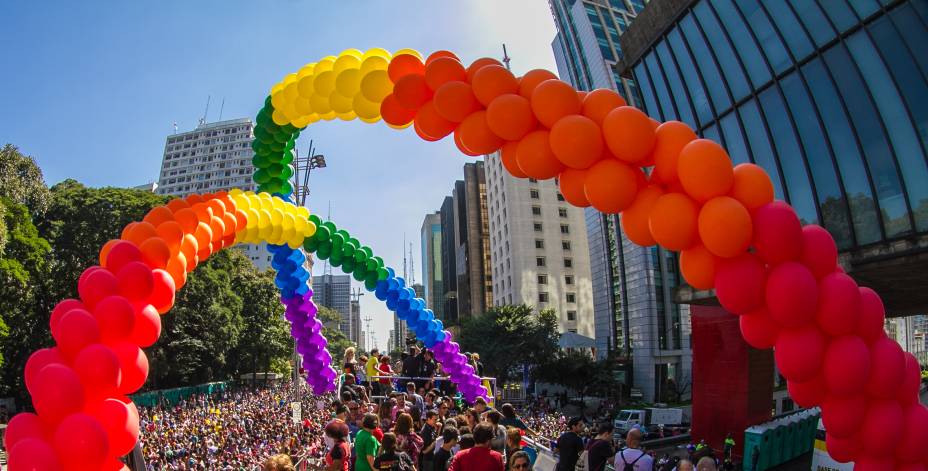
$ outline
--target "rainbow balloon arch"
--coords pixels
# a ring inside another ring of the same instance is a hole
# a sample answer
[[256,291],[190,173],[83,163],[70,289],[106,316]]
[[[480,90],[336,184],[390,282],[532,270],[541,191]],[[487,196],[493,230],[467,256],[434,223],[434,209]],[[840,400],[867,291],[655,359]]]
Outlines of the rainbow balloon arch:
[[775,199],[772,182],[762,167],[747,163],[734,166],[725,150],[678,121],[658,123],[609,90],[577,91],[548,71],[535,69],[518,78],[494,59],[481,58],[466,66],[450,51],[437,51],[426,58],[410,48],[391,53],[378,47],[364,52],[351,49],[306,65],[274,86],[256,120],[253,161],[259,193],[233,191],[176,199],[156,208],[100,250],[100,265],[86,269],[78,283],[79,299],[63,300],[52,311],[49,325],[57,346],[36,351],[26,363],[25,378],[36,413],[22,413],[12,418],[5,435],[10,470],[125,470],[120,460],[139,440],[139,415],[128,395],[142,387],[149,371],[144,350],[160,337],[160,314],[167,313],[190,271],[213,253],[239,243],[267,242],[292,333],[307,370],[307,381],[317,393],[333,390],[336,374],[315,312],[303,248],[349,273],[401,317],[436,356],[469,400],[487,393],[446,330],[404,280],[350,234],[291,203],[292,149],[301,129],[319,120],[383,121],[397,130],[411,126],[424,141],[437,141],[451,134],[457,147],[469,157],[499,152],[505,169],[516,178],[556,179],[561,193],[570,204],[621,216],[621,227],[632,242],[679,252],[682,276],[696,289],[714,289],[721,306],[738,316],[745,341],[759,349],[775,348],[775,359],[794,401],[804,407],[821,406],[828,451],[839,462],[855,461],[857,469],[925,470],[928,463],[928,410],[919,403],[920,368],[916,360],[885,335],[883,302],[872,289],[861,287],[838,266],[836,245],[828,232],[816,224],[803,227],[791,206]]

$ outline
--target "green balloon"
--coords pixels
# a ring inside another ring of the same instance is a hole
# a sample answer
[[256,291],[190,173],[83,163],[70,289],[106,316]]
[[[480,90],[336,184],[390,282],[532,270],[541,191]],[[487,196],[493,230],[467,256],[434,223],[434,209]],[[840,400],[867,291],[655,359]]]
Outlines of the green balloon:
[[283,170],[283,166],[279,163],[275,163],[267,166],[266,170],[267,170],[268,174],[275,178],[280,177]]
[[317,228],[315,234],[314,232],[313,238],[317,239],[320,241],[329,241],[331,237],[331,233],[328,227],[321,225],[317,223]]
[[253,180],[260,185],[263,185],[269,182],[272,177],[271,177],[266,169],[260,168],[253,174]]
[[387,279],[389,277],[389,273],[385,268],[381,267],[376,270],[378,281]]
[[293,139],[291,139],[285,143],[285,150],[292,150],[295,146],[295,140]]
[[342,235],[343,239],[343,242],[346,243],[351,239],[351,235],[345,230],[340,228],[337,232],[337,233]]
[[316,251],[316,255],[321,259],[324,260],[329,258],[332,252],[331,246],[328,241],[320,242],[319,246]]
[[284,145],[281,143],[275,141],[274,143],[269,144],[269,148],[273,151],[279,153],[284,151]]
[[293,124],[288,123],[282,126],[281,125],[281,129],[288,134],[294,134],[297,130],[297,128],[292,125]]
[[362,282],[366,279],[369,272],[356,264],[355,269],[352,274],[353,278],[357,281]]
[[360,250],[364,252],[367,258],[371,258],[373,257],[373,253],[371,248],[367,246],[363,246]]
[[355,265],[353,259],[351,259],[346,258],[345,260],[344,258],[341,266],[342,270],[345,274],[351,274],[354,270],[355,269]]
[[294,172],[294,168],[291,165],[283,164],[282,170],[280,176],[284,178],[289,179],[293,176]]
[[376,273],[378,268],[376,261],[370,258],[367,258],[365,262],[367,270],[371,271]]
[[322,225],[322,221],[316,213],[312,213],[309,217],[309,220],[313,222],[317,227],[317,228]]
[[318,249],[320,242],[316,237],[305,238],[303,245],[304,249],[309,252],[314,252]]
[[372,271],[367,271],[366,273],[365,280],[364,278],[365,283],[369,282],[373,282],[376,286],[377,281],[379,281],[378,271],[374,270]]
[[271,163],[269,158],[265,155],[257,154],[253,157],[252,162],[254,166],[260,169],[266,167]]
[[359,249],[354,252],[353,256],[356,262],[357,263],[366,265],[368,258],[361,248]]
[[280,186],[279,193],[283,194],[284,195],[288,195],[293,193],[293,189],[292,185],[289,180],[282,180]]
[[350,259],[353,264],[356,263],[354,256],[355,252],[355,248],[348,243],[344,243],[342,247],[341,253],[346,259]]
[[382,258],[378,256],[372,257],[376,262],[378,267],[382,268],[383,266],[384,268],[384,262]]
[[357,238],[351,237],[347,240],[353,245],[353,247],[357,249],[361,247],[361,245]]
[[264,103],[264,110],[268,110],[269,114],[272,110],[273,112],[273,107],[271,97],[272,96],[268,95],[265,100]]
[[322,224],[329,228],[330,232],[330,234],[335,234],[338,230],[335,224],[331,221],[327,221]]
[[261,150],[266,148],[265,144],[261,143],[258,139],[252,141],[251,146],[253,150],[258,154]]
[[342,248],[344,244],[344,238],[340,233],[336,233],[331,235],[330,239],[333,247],[333,252],[341,252]]
[[377,285],[377,281],[373,281],[369,279],[365,279],[364,284],[366,289],[370,291],[371,291],[375,290]]
[[330,258],[329,257],[329,262],[333,267],[337,267],[341,266],[344,261],[343,257],[337,256],[338,254],[339,253],[333,250],[333,252]]

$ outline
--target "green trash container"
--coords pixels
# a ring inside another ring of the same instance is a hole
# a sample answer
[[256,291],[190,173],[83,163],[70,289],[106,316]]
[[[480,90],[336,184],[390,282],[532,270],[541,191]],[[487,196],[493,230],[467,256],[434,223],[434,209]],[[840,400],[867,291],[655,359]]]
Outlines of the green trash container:
[[754,425],[745,430],[744,441],[744,448],[743,469],[747,470],[751,469],[753,454],[756,447],[760,452],[757,468],[758,471],[766,470],[773,466],[770,460],[772,456],[772,451],[771,447],[773,439],[773,431],[768,424]]

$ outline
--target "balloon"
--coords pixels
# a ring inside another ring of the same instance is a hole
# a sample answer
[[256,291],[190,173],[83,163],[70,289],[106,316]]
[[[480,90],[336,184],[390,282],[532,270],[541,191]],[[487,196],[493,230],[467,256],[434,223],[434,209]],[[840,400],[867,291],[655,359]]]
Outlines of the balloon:
[[789,394],[793,401],[801,407],[808,408],[818,406],[826,399],[828,391],[826,383],[821,375],[816,375],[813,379],[805,382],[796,382],[787,380],[787,389]]
[[455,129],[455,124],[443,118],[438,113],[432,100],[422,105],[415,114],[415,123],[416,129],[424,139],[431,141],[435,141],[445,137]]
[[568,168],[585,169],[596,163],[602,156],[604,146],[600,128],[593,120],[581,115],[568,115],[557,121],[551,129],[550,136],[551,148],[556,157]]
[[826,431],[826,447],[830,456],[837,461],[843,463],[854,461],[857,456],[861,451],[861,447],[857,435],[853,435],[845,438],[839,438]]
[[73,299],[66,299],[59,302],[53,309],[49,321],[50,329],[53,333],[55,331],[55,327],[60,320],[60,319],[64,314],[73,309],[79,309],[86,310],[85,306],[80,301]]
[[130,394],[138,390],[144,383],[148,375],[149,369],[149,365],[148,360],[144,352],[136,345],[126,342],[121,342],[111,346],[114,352],[115,352],[119,360],[122,376],[119,388],[120,394]]
[[642,247],[646,247],[657,244],[650,232],[649,221],[650,215],[655,202],[664,193],[658,185],[649,185],[637,193],[635,200],[629,207],[624,210],[620,219],[622,228],[629,240]]
[[382,102],[385,97],[391,94],[393,87],[393,83],[391,82],[387,72],[383,70],[376,70],[368,73],[363,76],[360,83],[360,95],[365,99],[376,104]]
[[475,97],[470,85],[462,81],[452,81],[443,84],[437,89],[433,98],[434,107],[439,116],[448,121],[455,123],[463,121],[466,117],[481,108]]
[[37,415],[27,412],[16,414],[8,423],[3,438],[4,449],[8,450],[12,449],[15,444],[22,440],[32,438],[43,440],[45,435],[42,422]]
[[879,398],[888,399],[896,396],[903,382],[906,365],[906,358],[899,344],[884,335],[870,345],[870,363],[874,366],[870,371],[869,379],[867,380],[866,391],[870,396]]
[[[151,270],[145,263],[139,262],[131,262],[126,264],[117,272],[116,276],[119,293],[133,300],[141,300],[147,298],[151,293],[153,285]],[[159,240],[157,239],[148,239],[151,240]]]
[[425,67],[420,58],[409,54],[398,54],[392,58],[387,69],[390,79],[393,83],[397,83],[402,78],[409,75],[424,75],[425,71]]
[[497,60],[492,58],[485,58],[480,58],[474,61],[471,65],[466,68],[467,80],[469,82],[473,82],[474,75],[481,69],[489,65],[495,65],[499,66],[503,65]]
[[905,352],[905,356],[906,360],[902,386],[900,388],[897,397],[898,401],[905,407],[906,407],[918,401],[921,381],[921,372],[919,364],[913,353]]
[[752,221],[748,210],[736,199],[725,196],[719,196],[708,200],[700,211],[698,221],[698,229],[700,237],[706,249],[715,255],[725,258],[734,257],[746,251],[752,239]]
[[[171,250],[166,242],[156,235],[145,240],[139,247],[142,254],[143,262],[151,268],[165,268],[171,256]],[[217,233],[221,235],[221,230]],[[213,220],[219,220],[214,217]]]
[[538,85],[545,81],[559,78],[554,74],[548,70],[540,69],[533,69],[522,76],[519,81],[519,94],[527,99],[531,99],[534,92]]
[[117,391],[121,378],[119,360],[116,355],[108,346],[101,344],[93,344],[86,347],[79,352],[74,362],[74,369],[81,381],[89,398],[99,398],[114,395]]
[[110,455],[121,456],[128,454],[134,448],[139,436],[139,417],[133,413],[128,405],[117,399],[110,398],[103,401],[92,414],[103,427],[109,439]]
[[487,155],[496,151],[503,145],[503,140],[492,132],[487,124],[487,111],[477,111],[468,116],[458,127],[455,132],[460,135],[461,142],[469,149],[475,153]]
[[864,395],[859,395],[841,396],[832,394],[828,396],[822,404],[822,419],[827,432],[831,435],[837,438],[850,438],[858,431],[863,424],[864,417],[867,410],[867,402]]
[[446,50],[438,50],[429,55],[425,61],[426,67],[434,61],[443,58],[449,58],[460,62],[458,56],[451,52]]
[[859,287],[860,299],[860,304],[859,317],[857,327],[857,332],[866,342],[871,343],[881,338],[884,333],[884,327],[885,313],[883,304],[881,298],[872,289],[865,287]]
[[[904,409],[903,423],[899,441],[896,448],[896,455],[901,461],[908,462],[914,462],[924,460],[928,451],[925,446],[928,441],[928,410],[922,404],[914,404]],[[10,433],[8,428],[7,434]]]
[[149,238],[157,236],[157,232],[154,226],[147,222],[138,222],[128,227],[124,237],[123,238],[133,243],[137,246],[141,247],[142,243]]
[[39,372],[46,366],[50,364],[64,364],[65,360],[59,352],[58,348],[43,348],[32,353],[27,360],[24,370],[24,378],[27,389],[31,394],[35,394],[34,386]]
[[396,82],[394,87],[393,94],[401,105],[407,109],[416,110],[430,100],[433,93],[427,84],[424,76],[420,75],[406,75]]
[[69,414],[79,411],[84,405],[84,391],[77,373],[72,369],[62,364],[51,364],[46,366],[37,374],[32,391],[32,401],[36,411],[45,423],[53,424]]
[[489,106],[492,101],[501,95],[518,93],[519,89],[519,83],[510,71],[499,65],[486,65],[475,72],[473,76],[472,83],[474,93],[478,101],[484,106]]
[[79,280],[78,287],[78,291],[81,299],[84,304],[91,309],[102,299],[118,292],[118,282],[115,276],[109,270],[98,268],[89,273],[86,278]]
[[487,124],[494,133],[504,139],[511,141],[517,141],[536,128],[537,122],[532,110],[530,101],[518,94],[505,94],[497,97],[489,104],[486,113]]
[[46,441],[36,438],[27,438],[18,442],[13,448],[9,448],[9,460],[7,469],[10,471],[60,471],[62,467],[56,456],[54,451],[50,445]]
[[527,176],[518,165],[517,158],[517,154],[519,143],[518,141],[510,141],[503,144],[500,153],[501,163],[507,172],[514,177],[519,178],[527,178]]
[[532,109],[539,122],[548,128],[552,128],[559,119],[568,115],[579,114],[581,110],[581,103],[575,91],[568,83],[555,79],[551,79],[540,83],[535,88],[530,98]]
[[[176,289],[180,289],[185,285],[187,278],[187,264],[185,255],[183,253],[179,253],[172,257],[165,270],[167,271],[174,281]],[[151,280],[153,288],[153,280],[149,269],[148,275]]]
[[549,143],[549,135],[548,131],[539,130],[530,133],[523,138],[520,142],[517,151],[517,162],[519,167],[527,176],[541,180],[552,178],[558,175],[565,168],[552,152]]
[[801,326],[815,319],[816,308],[818,301],[818,288],[815,278],[805,266],[796,262],[787,262],[773,268],[768,275],[766,290],[767,305],[773,319],[787,327],[794,327]]
[[132,331],[129,337],[129,341],[143,347],[148,347],[154,344],[160,336],[162,326],[159,314],[155,308],[151,305],[147,304],[143,306],[136,306],[133,327]]
[[731,196],[738,200],[746,207],[750,210],[752,210],[772,202],[774,199],[774,189],[770,178],[761,166],[750,163],[742,163],[735,166],[733,170],[733,182],[731,192]]
[[[680,252],[680,269],[682,274],[689,285],[697,289],[704,290],[708,290],[713,288],[719,259],[702,245],[698,245]],[[626,217],[623,213],[623,229],[625,226],[625,221]]]
[[114,239],[107,242],[101,250],[99,254],[99,260],[100,266],[106,267],[109,258],[113,248],[120,246],[126,246],[121,248],[113,258],[111,264],[117,264],[126,263],[122,261],[130,256],[136,259],[140,258],[137,248],[134,243],[118,239]]
[[652,155],[655,161],[654,173],[662,183],[669,185],[678,181],[678,172],[677,167],[680,153],[687,144],[697,139],[696,135],[690,127],[684,123],[677,121],[667,121],[659,126],[655,132],[655,141]]
[[427,84],[431,90],[436,91],[443,85],[449,82],[457,81],[462,82],[467,80],[467,76],[463,65],[456,59],[448,57],[439,57],[427,63],[424,76]]
[[175,285],[173,280],[168,272],[158,269],[152,271],[154,283],[152,294],[149,301],[157,310],[160,314],[164,314],[173,306],[175,295]]
[[782,330],[777,338],[774,354],[779,371],[789,380],[801,382],[810,380],[819,372],[824,358],[826,346],[826,339],[820,331],[812,325],[796,329]]
[[380,113],[386,123],[395,126],[404,126],[411,122],[415,116],[415,110],[411,110],[404,108],[392,93],[384,98],[381,104]]
[[181,246],[181,252],[184,256],[187,263],[186,269],[188,273],[192,271],[199,262],[199,258],[197,254],[199,251],[199,246],[195,237],[191,234],[185,234]]
[[586,196],[584,189],[584,184],[588,171],[566,168],[558,176],[559,191],[567,202],[574,206],[582,208],[590,206],[590,203]]
[[639,164],[649,157],[654,147],[656,140],[655,131],[647,115],[632,106],[624,106],[611,110],[603,120],[602,128],[606,144],[611,153],[621,161],[632,164]]
[[70,469],[99,469],[109,454],[109,441],[105,430],[97,419],[87,414],[81,413],[76,413],[65,418],[56,430],[52,441],[56,454]]
[[802,251],[802,231],[800,222],[794,210],[787,204],[781,201],[776,201],[757,208],[753,213],[754,223],[754,236],[753,245],[758,255],[769,264],[776,264],[797,259]]
[[827,383],[828,390],[832,393],[842,395],[849,395],[861,392],[869,377],[871,367],[870,358],[870,352],[866,344],[857,336],[848,335],[831,340],[826,350],[824,362],[824,377]]
[[667,193],[658,197],[652,205],[649,217],[649,226],[651,234],[655,241],[663,247],[670,250],[679,251],[692,247],[699,243],[698,230],[698,213],[699,209],[694,201],[684,194],[678,193]]
[[879,430],[879,433],[867,434],[867,439],[862,442],[863,448],[872,456],[883,456],[892,454],[900,440],[904,425],[903,408],[894,400],[872,402],[866,412],[864,422],[870,430]]
[[582,100],[581,109],[582,114],[593,121],[596,124],[601,127],[605,118],[612,110],[626,105],[625,101],[619,94],[612,90],[608,89],[596,89],[587,94]]
[[816,313],[816,319],[821,329],[826,333],[832,336],[838,336],[851,333],[856,330],[859,317],[860,293],[855,281],[844,273],[834,272],[819,279],[819,285],[818,307]]
[[461,135],[459,132],[455,132],[453,136],[454,136],[454,142],[456,146],[464,155],[476,157],[482,155],[473,151],[466,147],[461,140]]
[[744,314],[758,309],[764,306],[767,281],[766,270],[763,263],[753,254],[747,253],[732,259],[721,260],[717,268],[715,283],[716,295],[721,305],[728,311],[738,314]]
[[74,309],[65,314],[58,323],[55,330],[52,334],[56,341],[60,351],[65,357],[72,358],[85,346],[97,342],[100,338],[100,329],[97,320],[89,313],[83,310],[78,309]]
[[121,296],[110,296],[100,301],[94,309],[93,314],[97,321],[100,332],[100,337],[103,342],[109,343],[118,340],[123,340],[132,332],[135,316],[134,309],[129,300]]
[[697,139],[685,145],[680,153],[677,168],[679,179],[683,187],[689,195],[698,201],[704,202],[716,197],[727,194],[731,190],[733,183],[733,171],[730,159],[724,149],[715,142],[705,139]]
[[837,264],[837,249],[834,241],[829,233],[823,227],[816,225],[807,225],[802,227],[802,237],[799,261],[805,265],[813,274],[817,278],[821,278],[833,272]]
[[584,194],[592,206],[601,212],[609,214],[617,214],[632,204],[637,193],[637,181],[636,170],[623,163],[613,159],[603,159],[594,165],[587,171],[584,183]]

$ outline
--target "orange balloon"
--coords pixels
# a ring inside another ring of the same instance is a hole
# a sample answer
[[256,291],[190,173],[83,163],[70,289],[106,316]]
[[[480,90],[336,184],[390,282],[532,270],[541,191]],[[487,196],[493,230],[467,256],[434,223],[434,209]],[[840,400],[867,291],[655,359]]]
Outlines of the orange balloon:
[[137,224],[139,223],[136,222],[131,222],[125,226],[121,232],[120,239],[125,240],[127,240],[130,230]]
[[476,157],[482,155],[475,152],[466,147],[463,143],[460,138],[460,133],[455,132],[453,135],[453,139],[455,144],[462,153],[466,155]]
[[655,163],[654,174],[665,184],[670,184],[678,181],[677,166],[680,153],[685,145],[698,138],[692,129],[684,123],[677,121],[668,121],[658,127],[656,133],[656,142],[652,153]]
[[176,198],[171,200],[167,203],[167,207],[173,212],[176,213],[178,210],[189,207],[189,203],[187,203],[184,199]]
[[714,288],[714,283],[716,270],[719,260],[702,245],[698,245],[680,252],[680,270],[683,276],[689,285],[697,289],[704,290],[708,290]]
[[194,204],[192,208],[197,216],[199,222],[207,222],[213,217],[213,213],[212,209],[207,205],[203,203]]
[[502,64],[497,60],[492,58],[488,58],[484,57],[476,60],[466,69],[467,78],[468,82],[473,82],[473,78],[475,73],[482,68],[489,65],[496,65],[501,66]]
[[185,199],[191,206],[191,207],[199,203],[200,203],[204,202],[204,198],[202,195],[194,193],[189,195],[185,197]]
[[523,172],[527,176],[538,179],[548,179],[557,176],[564,168],[563,164],[556,158],[551,149],[549,141],[549,131],[538,130],[528,134],[520,140],[517,152],[517,159],[518,166]]
[[[204,253],[204,249],[209,246],[212,240],[212,230],[209,225],[203,222],[200,222],[194,234],[198,245],[198,254]],[[208,254],[211,252],[207,251],[206,253]],[[202,259],[206,257],[201,257]]]
[[433,98],[433,102],[437,113],[444,119],[453,123],[459,123],[464,120],[467,116],[481,108],[479,103],[473,93],[471,86],[467,83],[460,81],[451,81],[444,84],[437,89]]
[[636,108],[629,106],[624,106],[611,110],[604,119],[602,127],[606,144],[613,155],[621,161],[632,164],[640,164],[647,159],[655,144],[655,132],[649,119],[645,114]]
[[221,199],[213,198],[207,201],[207,205],[212,209],[213,216],[220,217],[226,212],[225,204],[223,203]]
[[698,201],[703,202],[715,197],[727,194],[732,188],[734,179],[731,161],[723,148],[715,142],[705,139],[697,139],[686,145],[681,151],[677,167],[678,176],[683,187],[689,195]]
[[734,198],[740,201],[747,209],[752,210],[771,202],[774,200],[774,188],[770,178],[762,167],[749,163],[743,163],[735,166],[733,170],[733,183],[731,194]]
[[527,175],[519,167],[517,161],[517,153],[519,142],[517,141],[507,141],[502,147],[500,153],[502,165],[509,174],[517,178],[527,178]]
[[527,99],[531,99],[533,93],[536,87],[543,82],[552,79],[559,79],[556,75],[549,71],[544,69],[532,69],[520,78],[519,83],[519,94]]
[[138,222],[129,229],[126,240],[128,240],[140,247],[144,241],[152,237],[157,237],[157,232],[154,226],[147,222]]
[[184,234],[183,228],[176,220],[170,220],[159,225],[156,229],[158,237],[165,241],[173,254],[179,253]]
[[567,168],[559,174],[558,179],[559,191],[566,201],[572,205],[581,208],[590,206],[590,203],[585,194],[584,185],[588,171],[584,170]]
[[456,59],[448,57],[440,57],[427,63],[425,71],[425,79],[427,84],[431,90],[436,91],[446,83],[454,81],[463,81],[468,80],[464,66]]
[[183,253],[179,253],[172,257],[171,257],[167,264],[166,270],[174,280],[176,289],[180,289],[187,281],[187,266],[185,257]]
[[144,241],[139,247],[142,254],[142,261],[148,265],[151,269],[165,268],[171,256],[171,252],[167,243],[159,237],[155,236]]
[[214,216],[210,220],[209,224],[212,234],[211,242],[215,243],[219,243],[222,241],[223,235],[225,231],[225,225],[222,219],[218,217]]
[[493,132],[504,139],[512,141],[517,141],[536,128],[537,123],[529,100],[517,94],[505,94],[499,96],[492,101],[487,109],[487,124]]
[[156,206],[149,211],[143,219],[143,221],[150,223],[156,227],[163,222],[175,219],[172,211],[166,206]]
[[223,213],[222,219],[224,226],[223,235],[222,233],[223,242],[222,247],[225,248],[234,244],[235,232],[237,224],[236,215],[233,213]]
[[652,208],[657,199],[664,193],[660,186],[656,185],[650,185],[641,188],[632,204],[622,212],[621,221],[621,227],[629,239],[636,244],[643,247],[654,246],[656,242],[651,234],[649,224],[649,220]]
[[185,234],[181,247],[181,252],[184,256],[187,263],[187,271],[189,272],[193,270],[199,262],[197,255],[199,248],[197,240],[193,234]]
[[224,204],[227,212],[233,213],[237,210],[237,206],[231,196],[227,194],[223,191],[223,195],[221,198],[221,200]]
[[603,159],[588,169],[584,183],[584,192],[591,205],[602,213],[617,214],[632,204],[638,191],[638,187],[636,171],[640,171],[614,159]]
[[581,102],[575,91],[568,83],[552,78],[541,83],[536,87],[530,99],[533,111],[537,120],[550,129],[560,119],[568,115],[579,114],[581,110]]
[[693,247],[699,242],[698,231],[698,215],[699,209],[696,203],[685,194],[677,193],[668,193],[659,197],[653,204],[649,218],[649,227],[654,240],[664,248],[675,251],[679,251]]
[[390,93],[381,104],[380,113],[386,123],[396,126],[404,126],[414,119],[416,112],[415,110],[410,110],[402,106],[394,95]]
[[124,241],[120,239],[111,239],[104,244],[99,253],[99,257],[98,258],[99,262],[99,266],[104,267],[106,266],[106,260],[109,253],[115,245]]
[[248,220],[248,216],[243,210],[237,209],[235,212],[236,223],[235,228],[235,232],[236,234],[241,231],[246,229]]
[[581,107],[583,102],[588,93],[588,92],[580,90],[578,92],[577,90],[577,95],[581,102]]
[[393,93],[400,105],[408,109],[414,110],[418,109],[432,98],[433,92],[429,87],[424,76],[420,75],[406,75],[395,84]]
[[587,117],[593,120],[598,126],[602,126],[604,120],[608,113],[615,109],[626,105],[625,100],[617,93],[612,90],[606,89],[596,89],[586,95],[582,102],[582,114]]
[[752,239],[753,225],[751,216],[747,209],[736,199],[721,195],[706,202],[700,211],[698,219],[699,234],[704,246],[715,255],[724,258],[730,258],[740,255],[746,251]]
[[426,67],[435,61],[439,59],[446,58],[452,59],[461,62],[457,55],[450,51],[444,50],[438,50],[429,55],[426,59],[425,63]]
[[174,218],[181,226],[185,233],[193,233],[196,229],[196,227],[199,222],[197,215],[191,208],[183,208],[174,212]]
[[558,120],[552,128],[550,133],[551,147],[555,155],[565,166],[578,169],[587,169],[602,158],[604,147],[601,130],[592,119],[581,115],[569,115]]
[[443,138],[452,132],[455,128],[455,123],[447,120],[439,115],[433,101],[426,102],[416,113],[415,122],[417,131],[421,131],[427,137],[429,141],[435,141]]
[[425,67],[421,60],[417,57],[409,54],[400,54],[392,58],[388,66],[387,72],[391,81],[395,84],[402,78],[408,75],[424,75],[425,71]]
[[473,152],[485,155],[499,150],[503,144],[504,140],[492,132],[487,124],[486,111],[477,111],[469,116],[460,124],[455,132],[460,135],[460,140],[467,148]]
[[475,72],[472,82],[474,93],[480,103],[487,107],[497,97],[506,94],[513,94],[518,92],[519,88],[519,82],[509,70],[499,65],[487,65]]

